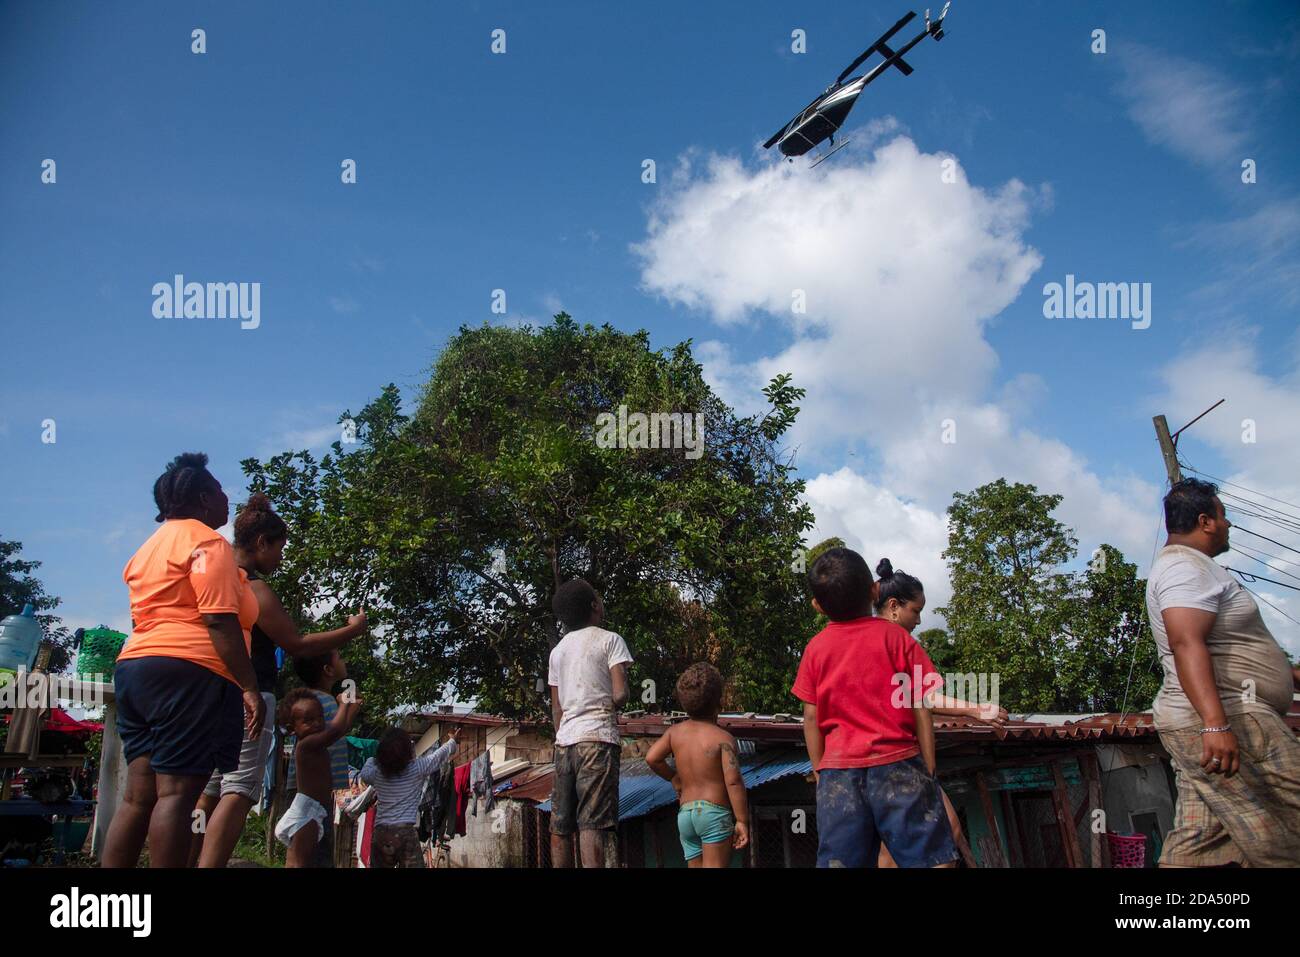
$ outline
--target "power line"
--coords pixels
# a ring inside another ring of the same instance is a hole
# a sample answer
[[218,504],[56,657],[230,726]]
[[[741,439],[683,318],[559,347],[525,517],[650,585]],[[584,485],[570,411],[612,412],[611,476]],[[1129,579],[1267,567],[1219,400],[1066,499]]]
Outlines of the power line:
[[1288,506],[1292,508],[1300,509],[1300,505],[1253,490],[1246,487],[1229,482],[1180,462],[1180,465],[1192,472],[1210,479],[1221,485],[1226,485]]
[[1249,587],[1243,584],[1244,588],[1258,599],[1262,601],[1276,612],[1296,625],[1300,625],[1300,621],[1296,620],[1273,604]]
[[1260,519],[1271,524],[1280,529],[1292,532],[1300,532],[1300,522],[1296,522],[1280,519],[1273,515],[1247,509],[1230,503],[1225,505],[1225,511],[1229,511],[1235,514]]
[[1259,503],[1233,493],[1220,490],[1220,495],[1235,501],[1241,502],[1263,512],[1288,521],[1300,522],[1300,516],[1294,515],[1277,508]]
[[[1284,565],[1300,568],[1300,563],[1289,561],[1254,548],[1237,543],[1230,546],[1233,550],[1243,551],[1249,556],[1258,560],[1259,556],[1270,559]],[[1282,569],[1274,569],[1280,571]]]
[[1227,570],[1235,573],[1250,581],[1263,581],[1294,590],[1300,591],[1300,586],[1279,582],[1275,580],[1236,569],[1229,566],[1222,566]]
[[1271,571],[1284,575],[1300,583],[1300,577],[1292,574],[1288,572],[1273,568],[1266,562],[1259,558],[1241,551],[1234,546],[1230,548],[1231,550],[1263,565]]
[[1284,544],[1268,537],[1252,531],[1239,525],[1233,525],[1232,527],[1237,530],[1262,539],[1287,550],[1300,555],[1300,550]]
[[1220,490],[1220,497],[1242,503],[1263,513],[1263,517],[1293,523],[1300,523],[1300,516],[1295,516],[1276,508],[1258,503],[1232,493]]

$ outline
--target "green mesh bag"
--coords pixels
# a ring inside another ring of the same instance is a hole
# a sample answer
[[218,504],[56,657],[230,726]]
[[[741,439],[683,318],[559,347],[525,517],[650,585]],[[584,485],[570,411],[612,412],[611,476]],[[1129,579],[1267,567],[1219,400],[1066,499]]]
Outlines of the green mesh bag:
[[101,627],[85,630],[77,658],[76,672],[80,677],[91,678],[98,674],[107,679],[112,677],[117,656],[121,650],[127,638],[125,634],[106,627]]

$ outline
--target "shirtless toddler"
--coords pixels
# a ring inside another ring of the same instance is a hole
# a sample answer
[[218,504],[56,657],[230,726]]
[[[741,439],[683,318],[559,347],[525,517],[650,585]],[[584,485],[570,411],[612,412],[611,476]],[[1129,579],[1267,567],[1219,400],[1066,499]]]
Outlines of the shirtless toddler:
[[[654,773],[671,782],[678,795],[680,807],[678,818],[679,835],[688,867],[729,867],[732,852],[746,847],[749,839],[749,812],[747,795],[739,765],[737,741],[716,723],[722,696],[722,677],[715,667],[704,662],[688,667],[676,684],[676,699],[689,716],[689,720],[673,726],[652,746],[645,759]],[[671,754],[676,769],[666,761]]]
[[286,867],[309,867],[317,844],[323,836],[328,816],[333,810],[329,746],[347,734],[359,713],[361,702],[356,699],[348,702],[346,694],[338,696],[339,708],[333,720],[326,725],[322,707],[314,692],[307,688],[295,688],[280,703],[276,713],[281,726],[295,735],[297,740],[294,754],[297,778],[297,792],[292,803],[275,828],[275,837],[287,846]]

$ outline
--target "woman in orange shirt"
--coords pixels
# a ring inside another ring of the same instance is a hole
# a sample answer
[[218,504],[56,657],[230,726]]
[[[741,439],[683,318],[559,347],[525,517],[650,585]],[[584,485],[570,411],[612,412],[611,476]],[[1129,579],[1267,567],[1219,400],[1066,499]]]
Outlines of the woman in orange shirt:
[[131,602],[133,632],[118,657],[114,677],[118,729],[127,763],[127,789],[108,831],[102,862],[103,867],[134,867],[147,837],[152,867],[185,867],[190,846],[192,810],[213,770],[235,770],[243,738],[258,739],[266,716],[244,636],[257,620],[258,605],[229,543],[216,531],[229,520],[229,499],[207,468],[207,455],[187,452],[175,458],[153,486],[161,526],[133,556],[123,571]]

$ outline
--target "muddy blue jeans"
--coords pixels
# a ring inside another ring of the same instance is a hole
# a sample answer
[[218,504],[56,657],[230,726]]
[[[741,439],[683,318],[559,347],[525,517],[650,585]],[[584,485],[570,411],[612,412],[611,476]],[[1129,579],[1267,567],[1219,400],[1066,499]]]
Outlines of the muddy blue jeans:
[[900,867],[931,867],[959,859],[938,783],[919,756],[875,767],[820,770],[816,793],[818,841],[817,867],[875,868],[882,840]]

